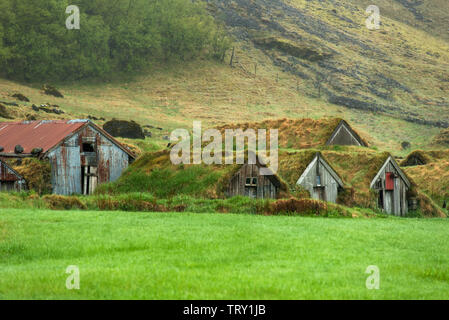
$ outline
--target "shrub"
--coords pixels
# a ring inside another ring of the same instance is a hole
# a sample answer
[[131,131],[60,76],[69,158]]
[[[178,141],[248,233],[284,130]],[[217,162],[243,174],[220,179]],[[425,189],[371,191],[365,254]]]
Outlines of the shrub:
[[49,162],[44,161],[34,158],[25,158],[27,159],[22,159],[20,164],[13,165],[13,168],[26,180],[27,184],[27,189],[35,191],[41,195],[49,193],[52,191],[51,178],[51,168]]
[[135,193],[130,193],[117,196],[101,195],[95,196],[93,201],[98,209],[103,210],[113,211],[114,210],[129,211],[160,212],[164,212],[169,211],[162,205],[158,204],[155,198],[151,194]]
[[56,210],[68,210],[75,209],[86,210],[87,207],[78,197],[72,196],[50,195],[46,195],[41,199],[45,202],[49,209]]
[[301,215],[321,215],[327,211],[327,203],[311,199],[299,199],[291,198],[287,200],[279,200],[271,204],[270,212],[274,214],[286,214],[297,213]]

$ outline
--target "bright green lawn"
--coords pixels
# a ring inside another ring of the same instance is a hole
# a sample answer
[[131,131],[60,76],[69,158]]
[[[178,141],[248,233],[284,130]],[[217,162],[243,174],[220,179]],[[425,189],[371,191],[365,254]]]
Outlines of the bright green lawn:
[[[0,209],[0,298],[37,299],[122,299],[321,299],[408,299],[449,299],[449,220],[423,220],[390,218],[364,219],[345,219],[253,216],[249,215],[99,212],[61,212]],[[66,290],[65,283],[67,275],[65,271],[68,265],[76,265],[80,267],[81,290]],[[368,265],[376,265],[380,268],[381,290],[367,290],[365,286],[367,275],[365,271]]]

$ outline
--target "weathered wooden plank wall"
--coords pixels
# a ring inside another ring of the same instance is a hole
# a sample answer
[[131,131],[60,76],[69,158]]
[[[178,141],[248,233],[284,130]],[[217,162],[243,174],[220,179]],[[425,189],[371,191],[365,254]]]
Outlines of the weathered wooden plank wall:
[[[270,198],[274,199],[277,197],[278,189],[272,182],[268,176],[260,175],[260,167],[255,164],[244,164],[240,169],[232,178],[229,184],[228,192],[228,196],[231,197],[240,195],[245,196],[251,196],[256,197],[262,199]],[[251,179],[256,178],[257,182],[255,186],[247,186],[246,182],[247,177]]]
[[[304,178],[299,184],[309,191],[312,199],[321,200],[329,202],[336,203],[338,195],[339,185],[338,183],[332,175],[321,162],[322,161],[315,157],[313,165],[309,166],[304,173],[305,174]],[[319,173],[321,180],[321,188],[317,188],[317,173]],[[320,193],[322,194],[324,193],[324,199],[321,199]],[[322,190],[324,187],[324,192]]]
[[[406,184],[400,176],[394,165],[390,161],[382,171],[380,175],[381,182],[379,186],[376,187],[376,190],[383,193],[383,210],[388,214],[393,214],[397,216],[406,216],[408,212],[408,203],[407,194],[408,188]],[[390,172],[396,176],[394,179],[394,190],[385,190],[386,182],[386,174]]]

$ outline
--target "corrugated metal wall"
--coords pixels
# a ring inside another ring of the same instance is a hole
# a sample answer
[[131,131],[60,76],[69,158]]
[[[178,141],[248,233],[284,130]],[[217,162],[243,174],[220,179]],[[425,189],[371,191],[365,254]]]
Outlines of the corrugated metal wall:
[[[52,177],[53,193],[62,195],[81,194],[83,189],[82,186],[82,166],[87,165],[96,165],[98,174],[98,184],[117,180],[129,163],[129,155],[113,143],[98,131],[88,126],[81,131],[65,141],[64,143],[48,154],[52,169]],[[84,141],[92,141],[95,146],[95,153],[91,152],[83,152],[82,147]]]

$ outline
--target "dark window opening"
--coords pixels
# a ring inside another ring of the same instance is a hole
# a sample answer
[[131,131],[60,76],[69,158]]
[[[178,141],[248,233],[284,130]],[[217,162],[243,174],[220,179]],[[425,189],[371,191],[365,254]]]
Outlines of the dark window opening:
[[316,177],[316,184],[317,186],[321,186],[321,177],[322,176],[318,175]]
[[253,178],[249,177],[250,178],[246,178],[246,186],[257,186],[258,180],[257,178]]
[[95,152],[94,144],[92,143],[90,143],[86,142],[82,144],[82,152]]
[[379,190],[378,204],[378,208],[380,209],[384,209],[384,197],[382,189],[380,192]]

